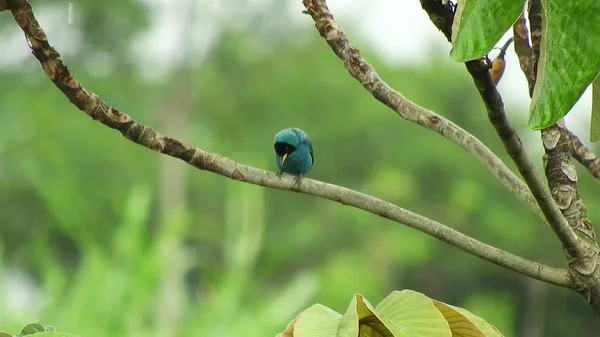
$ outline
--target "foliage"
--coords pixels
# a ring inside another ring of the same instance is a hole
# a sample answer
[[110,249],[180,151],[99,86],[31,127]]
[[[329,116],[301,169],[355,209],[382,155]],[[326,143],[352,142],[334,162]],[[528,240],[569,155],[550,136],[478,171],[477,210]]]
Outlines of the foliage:
[[[541,129],[553,124],[568,113],[587,88],[600,73],[600,60],[597,56],[600,52],[600,29],[597,24],[600,19],[600,1],[579,1],[561,2],[554,0],[542,0],[545,17],[542,32],[542,39],[536,84],[530,107],[529,126],[535,129]],[[450,55],[454,60],[463,62],[481,57],[489,52],[494,45],[516,20],[525,4],[525,0],[517,1],[493,0],[494,1],[464,0],[458,2],[457,11],[453,28],[453,48]]]
[[495,327],[464,309],[456,307],[431,299],[420,293],[408,290],[391,292],[377,307],[373,307],[361,294],[355,294],[344,315],[339,314],[323,305],[316,304],[300,313],[293,321],[289,323],[285,331],[277,335],[277,337],[310,337],[314,336],[325,337],[351,337],[355,336],[376,337],[382,336],[393,337],[425,337],[430,336],[449,337],[453,336],[474,337],[502,337]]
[[[35,335],[35,337],[69,337],[74,336],[66,333],[61,333],[57,332],[54,326],[50,325],[44,325],[38,322],[36,323],[31,323],[25,326],[18,334],[13,337],[22,337],[29,335]],[[14,336],[9,333],[4,331],[0,331],[0,337],[12,337]]]
[[[521,335],[533,324],[544,336],[591,335],[599,322],[583,300],[564,290],[526,280],[411,229],[323,200],[231,182],[137,147],[75,110],[43,75],[10,18],[2,12],[3,35],[15,34],[26,57],[21,65],[3,69],[0,78],[0,296],[0,329],[18,332],[25,322],[41,320],[83,337],[128,336],[172,336],[201,330],[202,336],[273,336],[310,303],[326,303],[333,311],[344,312],[352,295],[359,292],[376,304],[394,289],[410,289],[479,314],[509,337]],[[282,25],[280,15],[263,5],[265,17],[247,26],[227,26],[208,52],[191,55],[192,63],[179,65],[182,69],[149,81],[146,69],[119,57],[122,50],[105,50],[116,63],[104,73],[98,71],[103,64],[90,61],[85,43],[62,58],[83,85],[126,113],[166,134],[253,166],[276,170],[271,151],[274,132],[295,125],[310,133],[318,160],[308,176],[361,190],[436,219],[479,239],[515,253],[556,266],[564,264],[559,244],[547,227],[517,201],[472,157],[440,136],[406,122],[373,100],[347,73],[307,20],[303,27],[257,39],[256,29]],[[399,64],[385,62],[359,39],[353,40],[386,81],[409,98],[451,119],[501,154],[503,148],[493,131],[471,80],[462,68],[434,50],[421,63]],[[118,24],[103,34],[101,26],[69,27],[101,40],[91,46],[129,46],[135,37]],[[75,6],[93,21],[96,13],[118,10],[137,20],[139,0],[102,2],[87,1]],[[578,178],[586,203],[599,205],[598,183],[583,173]],[[20,286],[31,280],[33,298],[23,299],[7,284],[19,271],[27,273],[17,281]],[[518,105],[510,107],[511,118],[525,122]],[[59,42],[60,25],[47,31],[50,40]],[[66,2],[49,0],[33,6],[41,9]],[[180,86],[187,80],[193,101],[189,102]],[[181,125],[168,129],[165,120],[182,119]],[[600,217],[600,207],[589,207],[590,218]],[[147,57],[165,41],[154,40]],[[532,134],[520,128],[525,143]],[[347,34],[358,35],[349,23]],[[177,107],[185,101],[184,114]],[[529,317],[542,317],[531,323]]]

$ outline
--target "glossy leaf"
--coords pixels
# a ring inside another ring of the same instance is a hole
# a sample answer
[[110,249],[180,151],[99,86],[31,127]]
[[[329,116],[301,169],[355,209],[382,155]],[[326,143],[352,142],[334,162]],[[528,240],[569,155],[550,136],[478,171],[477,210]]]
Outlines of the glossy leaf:
[[450,57],[456,61],[463,62],[470,60],[479,58],[488,53],[516,20],[520,14],[524,6],[525,0],[508,1],[504,0],[459,0],[457,6],[452,29],[452,41],[453,47],[450,53]]
[[546,0],[543,4],[545,21],[543,30],[537,78],[530,107],[529,127],[536,129],[540,129],[550,126],[568,113],[600,71],[600,29],[598,25],[600,21],[600,1],[568,1]]

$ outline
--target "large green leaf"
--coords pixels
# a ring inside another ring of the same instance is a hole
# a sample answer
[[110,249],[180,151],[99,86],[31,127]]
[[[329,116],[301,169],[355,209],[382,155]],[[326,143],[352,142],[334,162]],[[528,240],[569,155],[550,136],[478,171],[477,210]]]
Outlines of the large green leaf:
[[589,85],[596,77],[600,71],[600,5],[600,1],[570,1],[544,0],[543,4],[545,20],[543,30],[537,78],[530,107],[529,126],[534,129],[541,129],[553,124],[568,113]]
[[338,337],[347,336],[383,337],[399,337],[399,335],[393,335],[392,333],[375,313],[373,306],[360,294],[355,294],[350,304],[339,325]]
[[469,318],[458,311],[453,307],[445,303],[431,299],[433,303],[440,312],[445,317],[454,336],[467,337],[487,337]]
[[459,0],[453,24],[452,35],[452,41],[453,47],[450,53],[450,57],[457,61],[464,62],[481,57],[489,52],[503,35],[511,26],[519,16],[524,6],[525,0]]
[[74,335],[69,333],[63,332],[55,332],[57,331],[52,332],[48,331],[43,331],[45,332],[37,332],[29,335],[27,336],[38,337],[77,337]]
[[592,106],[591,119],[590,136],[590,140],[593,142],[600,140],[600,77],[597,77],[592,86]]
[[432,336],[441,337],[451,337],[452,333],[446,320],[430,299],[426,296],[420,293],[410,290],[404,290],[400,291],[394,291],[383,300],[375,309],[377,314],[381,320],[390,330],[396,337],[428,337]]
[[473,314],[467,310],[463,308],[447,305],[457,311],[466,317],[472,322],[483,332],[486,337],[503,337],[503,335],[492,325],[487,322],[483,319]]
[[342,318],[342,315],[327,307],[320,304],[315,304],[301,313],[291,324],[293,328],[288,325],[288,329],[280,336],[309,337],[333,337],[337,336],[342,337],[351,337],[348,335],[338,334],[338,327]]

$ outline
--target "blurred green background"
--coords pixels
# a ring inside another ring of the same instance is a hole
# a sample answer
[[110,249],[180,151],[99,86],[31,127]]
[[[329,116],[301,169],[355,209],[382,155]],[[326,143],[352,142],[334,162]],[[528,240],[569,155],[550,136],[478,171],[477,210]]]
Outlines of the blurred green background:
[[[582,297],[568,290],[534,281],[481,260],[400,224],[322,199],[243,184],[196,169],[133,144],[74,108],[44,75],[9,13],[0,13],[0,157],[0,329],[17,333],[25,324],[38,320],[83,337],[126,336],[173,336],[184,333],[202,336],[275,336],[299,312],[317,301],[343,313],[354,293],[362,293],[375,305],[393,290],[412,289],[448,303],[467,308],[499,328],[507,336],[588,336],[598,332],[599,320]],[[434,133],[403,120],[376,100],[348,75],[342,64],[318,35],[310,18],[281,1],[222,1],[216,11],[209,1],[173,2],[173,15],[180,29],[168,30],[151,25],[160,7],[154,2],[81,0],[73,3],[72,22],[68,22],[67,0],[32,1],[40,23],[76,78],[107,102],[162,133],[253,166],[274,170],[271,139],[278,130],[292,126],[303,128],[314,140],[316,161],[310,177],[366,192],[427,216],[499,248],[555,266],[565,265],[560,245],[547,226],[510,195],[481,164],[456,145]],[[391,62],[375,51],[350,21],[342,23],[350,37],[386,81],[410,99],[449,118],[481,139],[514,169],[486,118],[483,105],[463,65],[449,61],[446,50],[432,48],[420,62]],[[581,191],[593,222],[600,222],[600,185],[579,166]],[[536,133],[525,130],[525,108],[506,106],[538,165],[542,155]],[[157,49],[171,51],[175,57],[161,56]]]

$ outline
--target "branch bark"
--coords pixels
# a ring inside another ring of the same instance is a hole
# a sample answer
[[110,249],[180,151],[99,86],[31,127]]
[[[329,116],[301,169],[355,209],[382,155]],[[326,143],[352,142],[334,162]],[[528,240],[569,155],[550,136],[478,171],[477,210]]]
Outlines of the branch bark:
[[[534,61],[537,59],[529,40],[529,32],[526,25],[526,20],[524,10],[513,26],[514,42],[514,47],[522,70],[528,83],[530,98],[532,95],[536,80],[536,74],[537,64],[534,69]],[[592,176],[600,180],[600,161],[594,153],[583,144],[577,136],[570,131],[565,126],[563,129],[570,143],[572,156],[584,166]],[[536,11],[536,4],[533,4]]]
[[[600,314],[600,261],[599,257],[600,251],[596,239],[596,235],[592,224],[587,217],[587,209],[579,194],[577,183],[577,172],[571,161],[571,156],[574,148],[570,145],[573,137],[569,137],[569,133],[566,129],[563,118],[556,123],[545,129],[541,130],[542,143],[545,149],[544,162],[546,177],[553,197],[572,228],[580,240],[581,254],[569,256],[569,264],[567,269],[576,284],[575,289],[586,298],[599,316]],[[531,38],[533,53],[533,71],[537,80],[537,69],[540,58],[543,29],[543,12],[541,0],[529,0],[529,16],[531,31]]]
[[179,159],[199,169],[209,171],[236,180],[266,187],[303,193],[327,199],[369,212],[416,229],[483,259],[521,274],[549,283],[570,288],[571,282],[565,270],[554,268],[522,258],[476,240],[440,223],[409,211],[377,198],[343,187],[306,178],[297,183],[294,177],[287,175],[280,177],[275,173],[243,165],[223,156],[198,149],[172,138],[164,136],[148,126],[138,123],[129,116],[108,105],[97,95],[84,89],[77,80],[73,78],[61,59],[59,54],[49,43],[46,35],[35,18],[30,4],[25,0],[9,0],[9,7],[18,25],[22,28],[31,44],[33,54],[39,61],[45,73],[66,97],[79,109],[94,119],[111,128],[119,131],[125,137],[135,143],[150,149]]
[[566,128],[564,130],[569,140],[572,150],[572,154],[575,159],[584,166],[591,175],[595,178],[600,179],[600,159],[589,149],[584,145],[578,137]]
[[517,21],[513,25],[514,48],[519,60],[520,66],[528,82],[529,93],[530,97],[532,95],[535,83],[535,75],[533,65],[532,63],[534,59],[533,50],[529,43],[529,34],[526,23],[525,13],[523,10]]
[[[537,173],[534,165],[527,154],[514,128],[506,116],[501,96],[497,90],[490,76],[487,63],[482,59],[465,62],[465,64],[486,107],[489,119],[499,136],[507,152],[513,160],[552,229],[571,256],[582,256],[584,252],[579,244],[578,238],[559,208],[552,198],[542,179]],[[426,10],[432,22],[443,32],[447,39],[451,42],[451,25],[447,22],[452,22],[454,13],[449,4],[443,5],[441,1],[431,0],[421,0],[422,7]]]
[[527,186],[488,148],[478,139],[452,122],[439,115],[412,102],[393,89],[382,79],[371,65],[362,58],[359,50],[349,42],[341,26],[336,23],[324,0],[303,0],[306,11],[313,19],[316,27],[320,34],[326,41],[333,51],[344,63],[345,68],[357,81],[379,101],[394,111],[402,118],[415,123],[436,132],[459,145],[479,160],[515,196],[519,200],[528,206],[539,216],[545,220]]

